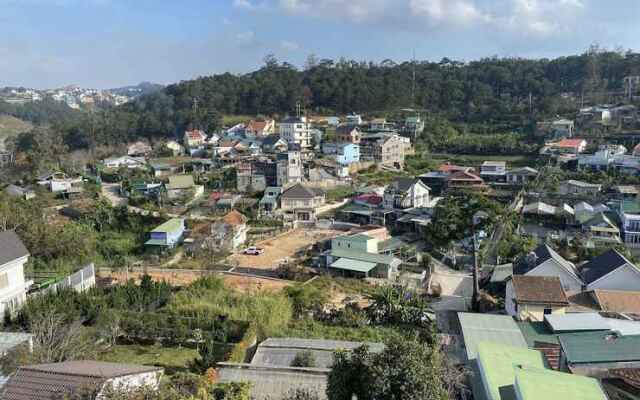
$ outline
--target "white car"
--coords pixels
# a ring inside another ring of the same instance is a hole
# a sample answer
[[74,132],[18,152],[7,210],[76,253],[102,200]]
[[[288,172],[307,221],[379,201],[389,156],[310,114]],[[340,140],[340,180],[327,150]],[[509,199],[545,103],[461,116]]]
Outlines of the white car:
[[263,253],[264,251],[264,249],[256,247],[248,247],[250,248],[246,248],[243,253],[249,255],[259,255]]

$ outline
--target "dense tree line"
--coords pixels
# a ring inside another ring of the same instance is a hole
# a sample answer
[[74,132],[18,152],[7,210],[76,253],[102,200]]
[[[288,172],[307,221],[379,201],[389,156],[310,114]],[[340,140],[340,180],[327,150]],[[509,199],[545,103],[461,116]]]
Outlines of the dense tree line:
[[[264,115],[282,116],[294,112],[298,103],[313,112],[336,113],[360,112],[369,115],[389,115],[400,108],[413,106],[456,123],[464,123],[474,133],[503,133],[530,125],[533,118],[575,111],[576,100],[584,95],[595,101],[601,93],[623,88],[623,77],[640,73],[640,53],[604,51],[594,47],[583,54],[553,59],[487,58],[470,62],[460,62],[444,58],[439,62],[422,61],[397,63],[387,60],[380,63],[309,58],[303,70],[268,55],[263,66],[255,72],[239,75],[226,73],[180,82],[121,106],[91,113],[71,112],[68,108],[59,112],[51,101],[20,106],[0,104],[0,111],[36,122],[53,122],[56,129],[63,134],[65,143],[72,148],[84,148],[102,144],[120,143],[140,137],[152,138],[180,136],[184,129],[194,125],[210,131],[221,126],[221,114]],[[567,100],[562,93],[574,93],[574,100]],[[605,96],[602,101],[611,100]]]

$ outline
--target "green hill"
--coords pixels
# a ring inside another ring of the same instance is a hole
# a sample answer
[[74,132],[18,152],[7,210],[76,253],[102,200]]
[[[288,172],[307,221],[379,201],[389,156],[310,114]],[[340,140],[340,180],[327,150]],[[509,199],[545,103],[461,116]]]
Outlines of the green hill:
[[20,133],[28,131],[32,128],[32,124],[28,122],[22,120],[8,115],[0,115],[0,148],[2,148],[4,143],[4,139],[18,135]]

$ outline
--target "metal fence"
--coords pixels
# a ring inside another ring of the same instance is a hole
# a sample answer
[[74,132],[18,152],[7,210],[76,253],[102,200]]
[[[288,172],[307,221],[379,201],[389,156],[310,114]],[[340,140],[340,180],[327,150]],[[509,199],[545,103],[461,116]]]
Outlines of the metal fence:
[[82,292],[95,286],[96,280],[95,267],[93,263],[90,263],[78,271],[44,288],[37,292],[39,294],[55,293],[61,290],[70,288],[78,292]]

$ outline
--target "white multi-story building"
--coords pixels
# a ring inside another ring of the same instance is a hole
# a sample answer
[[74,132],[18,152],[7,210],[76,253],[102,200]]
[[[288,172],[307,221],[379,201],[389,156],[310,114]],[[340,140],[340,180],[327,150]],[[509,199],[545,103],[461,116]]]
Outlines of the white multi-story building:
[[27,287],[24,276],[24,266],[28,260],[29,254],[26,248],[14,231],[5,231],[0,233],[0,314],[4,315],[6,311],[13,312],[22,305],[26,298],[26,291]]
[[295,183],[301,183],[303,180],[303,175],[304,173],[301,154],[299,151],[289,151],[285,153],[278,154],[277,159],[277,186],[283,187]]
[[302,116],[303,117],[290,117],[279,123],[279,133],[281,138],[285,140],[289,144],[297,144],[304,149],[312,147],[312,134],[309,123],[307,121],[306,117]]

